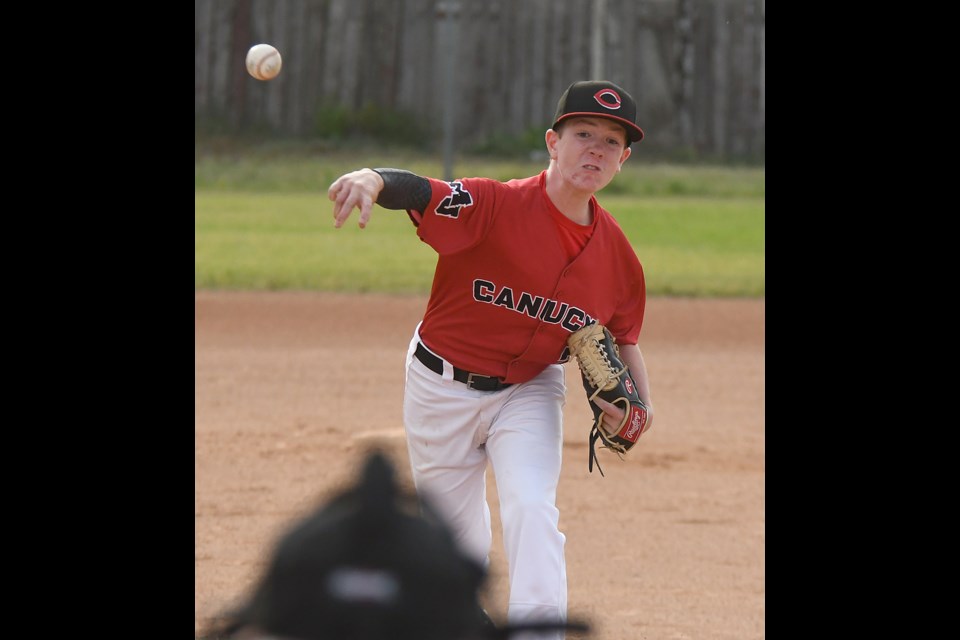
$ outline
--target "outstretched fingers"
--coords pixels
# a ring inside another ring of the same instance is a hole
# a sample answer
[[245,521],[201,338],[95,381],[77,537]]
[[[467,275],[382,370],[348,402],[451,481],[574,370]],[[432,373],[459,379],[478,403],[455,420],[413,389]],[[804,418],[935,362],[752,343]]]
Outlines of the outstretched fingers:
[[373,202],[373,197],[361,182],[353,181],[344,176],[335,181],[328,190],[328,198],[334,202],[333,215],[335,228],[340,228],[349,217],[354,208],[360,209],[360,213],[358,221],[360,228],[364,228],[369,221],[371,214]]

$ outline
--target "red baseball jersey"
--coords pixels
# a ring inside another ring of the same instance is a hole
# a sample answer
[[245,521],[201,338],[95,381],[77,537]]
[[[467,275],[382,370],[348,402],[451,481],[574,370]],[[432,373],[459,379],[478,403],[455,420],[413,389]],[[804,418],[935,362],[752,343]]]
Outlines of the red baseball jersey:
[[577,231],[569,228],[570,223],[546,195],[546,170],[536,176],[503,182],[487,178],[466,178],[450,182],[430,178],[432,197],[424,212],[407,210],[420,238],[439,254],[427,308],[419,332],[425,345],[458,367],[483,375],[499,376],[510,384],[531,380],[547,366],[567,359],[566,340],[570,333],[595,320],[607,326],[619,344],[637,344],[645,310],[645,282],[641,263],[616,220],[592,198],[593,223],[581,233],[588,240],[580,253],[571,259],[568,248],[576,242]]

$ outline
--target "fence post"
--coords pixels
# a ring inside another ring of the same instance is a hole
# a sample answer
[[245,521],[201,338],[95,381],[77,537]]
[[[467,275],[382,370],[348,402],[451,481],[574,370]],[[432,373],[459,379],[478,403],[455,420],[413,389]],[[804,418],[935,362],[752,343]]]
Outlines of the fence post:
[[460,3],[456,1],[438,2],[437,9],[437,16],[440,21],[441,36],[440,40],[443,59],[443,93],[446,99],[442,100],[443,118],[443,151],[444,179],[450,181],[454,179],[453,168],[455,113],[458,92],[455,76],[456,53],[458,49],[457,36],[457,20],[460,7]]

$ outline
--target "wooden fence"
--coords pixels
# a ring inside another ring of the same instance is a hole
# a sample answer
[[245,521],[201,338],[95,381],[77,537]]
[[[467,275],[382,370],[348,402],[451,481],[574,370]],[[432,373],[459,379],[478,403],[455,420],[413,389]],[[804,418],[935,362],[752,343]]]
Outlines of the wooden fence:
[[[493,136],[546,130],[560,95],[573,80],[607,78],[626,88],[637,100],[640,124],[647,135],[642,145],[701,158],[760,161],[764,158],[765,96],[765,0],[195,0],[195,117],[199,131],[213,124],[231,132],[263,127],[292,136],[314,136],[322,108],[358,109],[373,106],[381,113],[408,114],[411,122],[427,128],[440,140],[441,122],[452,122],[458,146],[465,147]],[[259,82],[246,74],[244,59],[249,47],[264,41],[280,49],[284,62],[280,76],[270,82]]]

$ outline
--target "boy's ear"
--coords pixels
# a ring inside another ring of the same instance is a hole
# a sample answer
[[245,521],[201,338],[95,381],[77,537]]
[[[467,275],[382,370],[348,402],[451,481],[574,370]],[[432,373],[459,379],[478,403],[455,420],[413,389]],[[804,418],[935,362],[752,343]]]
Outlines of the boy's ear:
[[545,146],[551,159],[556,159],[556,154],[555,150],[556,144],[559,138],[559,133],[552,128],[545,131]]

